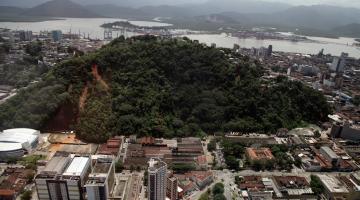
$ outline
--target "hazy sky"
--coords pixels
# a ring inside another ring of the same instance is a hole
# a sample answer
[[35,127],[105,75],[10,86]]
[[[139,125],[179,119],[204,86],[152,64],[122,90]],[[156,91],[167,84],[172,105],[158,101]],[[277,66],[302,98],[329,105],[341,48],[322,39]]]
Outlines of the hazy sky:
[[[178,4],[191,3],[202,3],[208,1],[213,1],[222,2],[225,0],[73,0],[73,1],[82,3],[87,4],[99,4],[104,3],[125,4],[131,4],[146,5],[153,4],[151,5],[167,4],[174,5]],[[360,8],[360,0],[229,0],[232,1],[262,1],[275,2],[279,2],[296,5],[305,5],[324,4],[341,6],[346,7],[353,7]],[[0,5],[9,5],[22,6],[38,4],[42,3],[49,0],[0,0]],[[229,1],[227,0],[224,2]]]
[[306,5],[323,4],[334,5],[346,7],[356,7],[360,8],[360,0],[264,0],[262,1],[277,2],[281,2],[290,4],[301,5]]

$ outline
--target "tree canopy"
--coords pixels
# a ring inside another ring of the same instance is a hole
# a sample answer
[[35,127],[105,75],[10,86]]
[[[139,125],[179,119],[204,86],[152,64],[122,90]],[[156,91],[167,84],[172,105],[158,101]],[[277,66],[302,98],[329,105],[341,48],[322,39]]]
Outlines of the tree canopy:
[[[113,41],[98,51],[94,53],[75,58],[59,64],[51,70],[43,81],[35,86],[36,90],[30,88],[23,91],[17,96],[0,106],[0,128],[11,127],[22,125],[35,128],[42,127],[64,102],[70,100],[76,108],[86,83],[90,83],[90,91],[85,101],[84,111],[78,110],[78,119],[73,123],[78,135],[82,139],[95,142],[101,142],[112,134],[128,134],[149,135],[157,137],[173,137],[196,136],[219,131],[262,132],[266,133],[275,132],[280,128],[293,128],[305,121],[310,122],[317,122],[325,119],[331,110],[322,94],[299,82],[290,81],[285,78],[270,80],[261,79],[264,70],[259,63],[228,49],[221,50],[193,42],[188,39],[162,39],[151,36],[141,36],[128,39],[120,38]],[[92,74],[92,68],[94,64],[98,66],[98,70],[103,80],[110,87],[103,91],[96,89],[98,78]],[[42,109],[37,111],[33,109]]]

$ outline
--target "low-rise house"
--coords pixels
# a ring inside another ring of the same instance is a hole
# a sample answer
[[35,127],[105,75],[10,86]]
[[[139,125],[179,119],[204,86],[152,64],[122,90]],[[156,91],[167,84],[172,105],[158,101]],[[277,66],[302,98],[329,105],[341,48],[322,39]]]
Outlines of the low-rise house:
[[247,157],[251,164],[252,163],[255,161],[264,161],[273,160],[274,158],[274,157],[270,149],[268,148],[247,148],[245,152],[245,153]]
[[281,198],[290,199],[317,199],[316,195],[314,195],[309,183],[306,179],[305,177],[295,176],[274,176],[273,179],[275,184],[277,188],[281,193]]
[[213,173],[209,171],[194,171],[186,174],[192,181],[196,183],[196,184],[199,188],[201,190],[210,185],[213,181]]

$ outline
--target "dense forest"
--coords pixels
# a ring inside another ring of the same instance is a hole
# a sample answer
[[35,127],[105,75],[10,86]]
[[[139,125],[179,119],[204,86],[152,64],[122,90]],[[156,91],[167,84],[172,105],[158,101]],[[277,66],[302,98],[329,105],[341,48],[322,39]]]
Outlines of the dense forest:
[[111,135],[124,134],[150,135],[160,137],[200,136],[208,133],[231,131],[271,133],[282,127],[293,128],[305,122],[318,122],[326,119],[331,110],[322,94],[296,81],[289,81],[284,76],[271,80],[263,79],[264,70],[259,63],[228,49],[216,49],[185,39],[162,39],[151,36],[141,36],[127,39],[121,38],[116,39],[95,53],[79,57],[60,63],[43,77],[41,82],[23,90],[16,96],[0,106],[0,128],[23,127],[42,129],[50,119],[54,118],[62,105],[70,101],[76,111],[72,126],[80,138],[94,142],[102,142]]
[[41,50],[41,42],[34,42],[27,45],[26,46],[25,50],[27,54],[21,58],[20,58],[14,62],[4,63],[5,57],[9,53],[11,44],[7,43],[0,45],[0,85],[8,85],[13,86],[17,88],[25,87],[33,81],[38,79],[44,74],[48,72],[48,68],[46,65],[37,63],[40,60],[42,60]]

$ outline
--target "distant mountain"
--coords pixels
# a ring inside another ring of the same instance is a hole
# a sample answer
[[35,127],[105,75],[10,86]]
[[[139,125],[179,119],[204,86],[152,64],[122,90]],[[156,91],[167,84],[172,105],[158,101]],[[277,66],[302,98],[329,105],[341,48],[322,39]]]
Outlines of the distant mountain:
[[53,0],[44,3],[35,7],[28,9],[23,13],[23,15],[30,16],[36,16],[57,17],[65,17],[84,18],[91,18],[100,17],[101,15],[96,14],[88,10],[82,6],[73,2],[69,0]]
[[121,18],[132,19],[132,18],[137,19],[144,19],[152,17],[152,15],[148,13],[138,9],[129,7],[125,7],[117,6],[109,4],[106,4],[102,5],[89,5],[85,7],[85,8],[94,13],[105,17],[117,18]]
[[349,37],[360,38],[360,24],[358,23],[354,23],[343,26],[337,27],[331,30],[335,33],[339,35],[345,36]]
[[341,26],[347,25],[347,24],[360,22],[360,10],[353,8],[347,8],[331,6],[321,5],[315,6],[300,6],[289,8],[285,10],[269,14],[239,13],[241,12],[225,12],[220,14],[236,19],[239,23],[246,24],[268,26],[285,27],[298,28],[309,29],[326,30],[330,30],[336,27]]
[[[123,7],[127,7],[138,8],[145,6],[154,6],[167,5],[172,6],[188,4],[194,4],[194,0],[100,0],[73,0],[73,1],[82,5],[92,5],[105,4]],[[206,2],[208,0],[196,0],[197,5],[198,4]]]
[[0,2],[0,6],[9,6],[25,8],[29,8],[37,6],[50,0],[1,0]]
[[26,9],[16,7],[8,6],[0,6],[0,16],[5,15],[18,15],[24,12],[25,10]]
[[[260,13],[267,14],[284,10],[290,8],[290,6],[286,4],[278,3],[273,3],[260,1],[246,0],[211,0],[202,3],[197,1],[199,3],[171,5],[173,4],[155,5],[153,1],[152,5],[148,5],[144,2],[144,6],[136,8],[125,8],[129,5],[127,0],[121,2],[121,6],[115,6],[110,4],[102,5],[91,5],[87,6],[88,9],[94,12],[103,16],[112,17],[127,17],[129,16],[139,18],[169,17],[174,18],[181,18],[203,16],[205,15],[216,14],[223,12],[255,13]],[[168,0],[164,0],[163,2],[168,2]],[[80,2],[85,3],[84,0]],[[104,2],[110,2],[108,0]],[[161,2],[160,0],[156,2]]]
[[291,5],[282,3],[272,2],[248,0],[209,0],[209,1],[205,3],[200,5],[200,9],[203,10],[207,10],[210,12],[229,12],[250,13],[272,13],[280,11],[287,9],[291,7]]
[[360,22],[360,10],[352,8],[345,8],[332,6],[320,5],[315,6],[301,6],[290,8],[284,11],[279,12],[266,17],[266,21],[273,23],[275,22],[280,25],[298,27],[314,28],[322,30],[327,30],[337,26],[345,25],[351,23],[356,22]]

